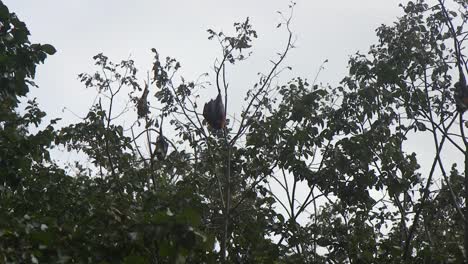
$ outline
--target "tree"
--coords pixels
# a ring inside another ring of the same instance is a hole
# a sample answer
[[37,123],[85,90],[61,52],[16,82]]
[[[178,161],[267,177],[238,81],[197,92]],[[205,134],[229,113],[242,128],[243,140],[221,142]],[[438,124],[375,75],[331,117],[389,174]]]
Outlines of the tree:
[[[464,262],[468,246],[466,221],[466,179],[467,160],[463,165],[465,172],[459,173],[457,164],[445,158],[448,154],[466,155],[465,123],[454,86],[460,86],[468,68],[463,53],[467,4],[462,1],[429,3],[418,0],[401,7],[405,14],[390,26],[383,25],[377,29],[378,43],[370,47],[368,54],[356,53],[349,61],[349,73],[337,87],[315,83],[298,77],[279,87],[273,84],[282,71],[290,68],[281,64],[292,48],[291,16],[285,15],[278,27],[286,32],[287,43],[272,65],[246,94],[243,111],[236,120],[230,108],[229,70],[248,59],[257,34],[248,19],[234,25],[234,35],[208,30],[208,38],[219,42],[223,57],[215,62],[214,76],[203,75],[196,81],[188,81],[179,75],[180,63],[171,57],[162,58],[156,49],[152,49],[155,62],[146,80],[140,81],[132,59],[114,63],[102,53],[95,56],[96,73],[78,75],[84,86],[97,89],[99,97],[82,122],[56,130],[50,125],[36,134],[31,134],[28,125],[39,123],[44,114],[33,100],[22,116],[17,109],[17,97],[26,95],[33,78],[35,66],[56,50],[50,45],[28,44],[26,27],[2,4],[2,23],[0,67],[11,74],[0,81],[9,87],[2,93],[0,157],[2,187],[0,238],[0,258],[3,262],[182,263],[389,263]],[[223,93],[228,122],[224,130],[211,129],[203,118],[199,91],[202,87]],[[72,170],[65,171],[49,159],[48,150],[53,147],[82,152],[92,163],[76,162]],[[417,136],[432,139],[433,159],[428,169],[410,145]],[[157,137],[168,141],[169,151],[165,159],[157,157]],[[115,97],[129,93],[128,105],[123,109],[116,109]],[[307,191],[304,200],[299,200],[299,189]],[[135,120],[126,128],[120,120]]]

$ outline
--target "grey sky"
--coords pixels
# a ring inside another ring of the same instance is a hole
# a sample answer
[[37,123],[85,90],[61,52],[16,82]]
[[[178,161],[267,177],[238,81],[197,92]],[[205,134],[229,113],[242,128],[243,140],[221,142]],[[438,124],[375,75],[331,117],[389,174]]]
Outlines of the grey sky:
[[[229,104],[239,107],[244,93],[256,80],[256,72],[264,71],[277,52],[283,49],[287,33],[275,27],[280,20],[277,10],[287,11],[289,1],[283,0],[230,1],[208,0],[199,1],[183,0],[164,1],[156,0],[135,1],[113,0],[102,1],[88,0],[74,1],[52,0],[5,0],[6,5],[26,23],[32,34],[31,41],[53,44],[59,51],[39,67],[37,78],[40,89],[34,89],[32,95],[37,96],[41,106],[51,117],[63,117],[66,121],[75,119],[69,112],[62,113],[62,108],[66,106],[79,115],[83,115],[92,102],[95,95],[95,90],[87,90],[77,81],[77,73],[93,71],[92,55],[102,52],[115,61],[130,57],[135,60],[142,74],[151,68],[152,55],[150,49],[154,47],[160,51],[161,55],[175,57],[183,64],[182,73],[188,80],[193,79],[204,72],[212,73],[212,65],[220,50],[214,41],[207,40],[206,28],[231,31],[233,22],[241,21],[249,16],[260,37],[254,44],[254,54],[249,62],[237,66],[232,71],[230,85],[234,91]],[[336,83],[345,75],[348,56],[359,50],[364,52],[376,41],[375,28],[384,23],[392,23],[402,12],[398,6],[399,0],[340,0],[328,1],[298,0],[292,27],[297,37],[296,48],[291,52],[286,64],[293,67],[293,71],[284,75],[282,81],[297,76],[313,79],[322,62],[327,58],[329,62],[318,81]]]
[[[38,97],[41,108],[47,112],[50,118],[61,117],[68,122],[78,121],[70,112],[61,110],[66,106],[81,117],[86,113],[96,94],[95,90],[87,90],[77,80],[77,73],[94,71],[92,56],[102,52],[116,62],[131,56],[135,61],[143,77],[151,67],[152,57],[151,48],[156,48],[162,57],[169,56],[174,57],[182,63],[182,74],[186,80],[193,80],[204,72],[213,73],[212,66],[215,58],[220,56],[220,50],[216,42],[207,40],[207,29],[231,31],[233,23],[242,21],[249,16],[260,38],[254,42],[253,57],[247,62],[238,64],[230,73],[230,95],[229,104],[234,107],[229,113],[238,115],[244,94],[257,80],[257,72],[266,71],[270,65],[269,59],[277,58],[275,54],[283,49],[287,35],[284,29],[275,29],[280,20],[277,10],[287,11],[288,0],[238,0],[234,1],[218,0],[174,0],[170,1],[152,0],[131,1],[117,0],[87,0],[75,1],[53,0],[4,0],[10,10],[16,12],[22,20],[26,22],[31,32],[33,42],[50,43],[59,51],[38,68],[37,81],[41,88],[33,90],[32,95]],[[335,84],[346,75],[348,57],[358,51],[366,53],[370,45],[376,43],[375,29],[382,24],[392,24],[403,12],[397,5],[406,0],[298,0],[293,20],[292,29],[297,37],[296,49],[292,50],[285,63],[293,68],[293,72],[285,73],[281,80],[285,82],[295,76],[313,79],[323,61],[329,59],[325,69],[319,76],[318,82]],[[419,160],[431,161],[433,153],[425,150],[429,147],[420,138],[411,144],[412,150],[417,151]]]

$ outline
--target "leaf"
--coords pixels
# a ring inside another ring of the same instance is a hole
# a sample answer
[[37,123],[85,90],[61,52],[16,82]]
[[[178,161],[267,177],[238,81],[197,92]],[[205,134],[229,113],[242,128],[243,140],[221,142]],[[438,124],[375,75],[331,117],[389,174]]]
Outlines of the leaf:
[[420,131],[426,131],[426,129],[427,129],[425,124],[421,122],[416,122],[417,129]]
[[0,3],[0,17],[2,21],[3,21],[7,20],[10,15],[9,11],[7,7],[7,6],[4,5]]
[[50,55],[52,55],[56,53],[56,49],[51,45],[49,44],[43,44],[45,45],[41,45],[41,49],[46,53]]
[[53,241],[53,234],[48,232],[35,232],[31,234],[31,236],[32,240],[45,245],[50,246]]
[[186,221],[190,224],[195,226],[200,224],[201,218],[197,211],[192,208],[186,208],[183,212],[177,215],[177,218],[184,222]]
[[174,253],[174,249],[170,246],[168,242],[164,242],[159,245],[159,252],[158,250],[159,255],[163,256],[164,257],[169,256]]
[[130,255],[125,258],[123,262],[125,264],[144,264],[149,263],[146,258],[142,257],[143,256],[134,255]]
[[277,214],[277,217],[280,222],[284,223],[285,220],[283,215],[281,214]]

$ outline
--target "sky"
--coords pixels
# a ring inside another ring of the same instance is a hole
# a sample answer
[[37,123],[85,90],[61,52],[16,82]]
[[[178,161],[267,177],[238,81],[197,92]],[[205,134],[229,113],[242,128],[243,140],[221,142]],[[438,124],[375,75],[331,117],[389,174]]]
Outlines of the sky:
[[[78,122],[76,115],[84,117],[96,94],[95,90],[87,90],[77,79],[78,74],[83,72],[94,73],[92,56],[102,52],[116,62],[132,57],[143,76],[151,67],[152,57],[151,48],[156,48],[163,57],[172,56],[182,63],[182,73],[186,80],[193,80],[203,73],[213,73],[213,62],[220,54],[219,46],[213,41],[208,40],[207,29],[231,31],[233,22],[240,22],[249,17],[260,38],[254,42],[252,59],[229,70],[231,92],[229,104],[234,107],[231,112],[240,111],[244,94],[257,81],[257,72],[265,72],[270,64],[269,60],[275,58],[277,52],[283,50],[287,35],[284,29],[276,29],[276,25],[282,20],[276,11],[288,12],[289,0],[239,0],[235,1],[215,0],[173,0],[169,1],[151,0],[130,1],[118,0],[88,0],[74,1],[52,0],[4,0],[5,4],[26,23],[31,33],[31,42],[48,43],[54,45],[58,52],[47,59],[45,64],[39,67],[36,82],[41,87],[32,91],[31,95],[38,98],[41,108],[48,113],[49,118],[63,117],[63,123]],[[402,12],[398,5],[400,0],[334,0],[328,1],[298,0],[294,13],[292,29],[296,38],[295,46],[284,64],[293,67],[292,71],[281,76],[284,82],[298,76],[313,80],[323,61],[329,59],[325,69],[319,74],[318,82],[335,84],[346,75],[348,57],[357,51],[366,52],[371,44],[376,43],[375,29],[382,24],[391,24]]]
[[[173,0],[169,1],[153,0],[128,1],[122,0],[85,0],[75,1],[53,0],[4,0],[2,1],[26,23],[31,33],[30,40],[35,43],[48,43],[55,46],[57,53],[46,60],[45,64],[39,66],[36,78],[39,89],[32,88],[31,96],[37,98],[42,110],[48,113],[49,118],[63,118],[62,125],[79,121],[78,116],[85,116],[96,95],[96,91],[85,88],[76,77],[81,72],[94,73],[92,56],[102,52],[116,62],[130,57],[135,61],[143,80],[151,68],[152,58],[151,48],[156,48],[162,57],[170,56],[176,58],[182,65],[181,73],[186,80],[194,80],[203,73],[213,74],[213,62],[221,55],[217,42],[208,40],[207,29],[231,32],[233,23],[244,21],[248,16],[259,37],[254,42],[253,56],[248,60],[228,69],[230,88],[229,102],[231,115],[239,115],[245,93],[257,80],[257,72],[266,72],[276,54],[284,49],[288,33],[282,28],[275,27],[282,20],[276,11],[288,12],[289,0],[197,0]],[[282,75],[280,81],[284,84],[293,77],[301,77],[313,80],[324,61],[329,60],[316,80],[324,84],[336,85],[348,73],[347,64],[349,57],[357,52],[366,53],[371,45],[378,41],[374,30],[382,24],[390,25],[403,13],[398,4],[407,0],[297,0],[291,27],[294,33],[296,46],[286,59],[284,66],[291,66],[293,70]],[[408,151],[417,151],[419,161],[429,165],[435,152],[429,150],[425,138],[418,138],[410,143]],[[452,162],[457,158],[449,155],[443,159]],[[215,97],[207,91],[206,96]]]
[[[173,0],[169,1],[153,0],[126,1],[122,0],[87,0],[75,1],[53,0],[4,0],[5,4],[26,23],[31,33],[30,41],[53,44],[58,52],[47,59],[44,65],[39,66],[36,81],[40,88],[32,90],[31,96],[37,97],[41,108],[48,113],[49,118],[63,118],[63,124],[79,121],[77,116],[85,116],[96,95],[96,91],[87,89],[77,79],[78,74],[83,72],[94,73],[92,57],[102,52],[116,62],[130,57],[135,61],[143,79],[151,68],[152,58],[151,48],[156,48],[162,57],[170,56],[176,58],[182,65],[181,73],[186,80],[194,80],[206,71],[213,76],[213,62],[221,55],[217,42],[208,40],[207,28],[231,32],[233,22],[242,22],[248,16],[259,37],[254,42],[253,56],[248,60],[228,69],[230,88],[229,102],[231,115],[240,114],[245,93],[257,80],[257,72],[266,72],[276,54],[284,49],[288,33],[282,28],[275,27],[282,20],[276,11],[288,12],[289,0],[197,0]],[[313,80],[323,62],[329,60],[318,77],[318,82],[335,85],[347,74],[347,62],[350,56],[357,52],[366,53],[370,45],[376,43],[375,29],[383,24],[391,25],[403,13],[398,4],[404,0],[297,0],[291,27],[294,33],[296,48],[292,50],[283,65],[292,67],[293,71],[284,73],[280,80],[284,83],[294,77],[301,77]],[[432,162],[433,152],[427,152],[423,139],[418,139],[411,145],[423,162]]]

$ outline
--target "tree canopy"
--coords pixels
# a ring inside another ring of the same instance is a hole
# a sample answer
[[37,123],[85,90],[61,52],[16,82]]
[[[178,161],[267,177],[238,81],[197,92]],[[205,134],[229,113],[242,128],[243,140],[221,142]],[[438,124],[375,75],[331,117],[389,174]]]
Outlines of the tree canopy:
[[[148,51],[154,61],[146,79],[141,79],[133,59],[112,62],[103,52],[93,57],[96,71],[77,75],[85,88],[96,89],[97,99],[81,122],[61,127],[54,118],[47,124],[42,123],[46,114],[28,93],[34,82],[36,67],[56,52],[51,44],[30,44],[27,26],[0,1],[0,263],[462,263],[468,261],[468,161],[465,113],[468,105],[467,63],[464,51],[467,36],[468,3],[464,0],[442,1],[414,0],[402,6],[403,14],[391,25],[382,25],[376,31],[378,41],[365,53],[354,53],[349,60],[349,72],[337,86],[325,85],[299,76],[279,86],[275,83],[284,70],[292,69],[283,63],[293,46],[294,34],[291,27],[293,3],[278,25],[278,34],[285,34],[286,44],[272,60],[272,67],[258,74],[258,80],[246,93],[241,114],[231,112],[230,70],[249,60],[257,34],[249,19],[234,24],[234,35],[208,29],[208,39],[218,42],[223,55],[215,63],[214,71],[195,80],[185,80],[180,73],[181,63],[153,48]],[[66,168],[51,159],[51,149],[78,153],[84,157]],[[200,96],[201,89],[210,89],[218,99],[206,105]],[[116,97],[128,94],[128,104],[119,110],[115,103]],[[214,123],[206,118],[219,118],[227,116],[226,122]],[[207,111],[222,111],[222,115],[210,115]],[[421,160],[421,154],[430,155],[431,160]],[[423,141],[423,148],[413,148]]]

